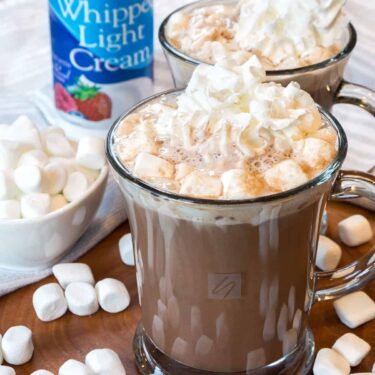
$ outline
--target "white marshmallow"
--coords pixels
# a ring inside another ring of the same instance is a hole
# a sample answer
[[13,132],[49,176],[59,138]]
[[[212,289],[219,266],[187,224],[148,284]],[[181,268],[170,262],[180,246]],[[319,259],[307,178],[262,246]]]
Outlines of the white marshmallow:
[[53,266],[52,271],[55,277],[58,281],[62,288],[66,288],[70,284],[74,282],[83,282],[92,285],[96,284],[90,267],[83,263],[62,263],[57,265]]
[[41,150],[39,149],[35,149],[37,150],[32,150],[22,154],[18,162],[19,167],[20,166],[25,165],[29,165],[36,166],[40,168],[43,168],[48,162],[48,158],[46,154]]
[[320,235],[318,245],[316,257],[316,264],[321,270],[326,271],[332,271],[337,268],[341,258],[342,252],[341,247],[335,242],[326,236]]
[[245,171],[241,169],[233,169],[227,171],[223,173],[221,177],[221,181],[223,186],[223,191],[224,197],[233,199],[250,198],[256,196],[256,186],[250,175]]
[[29,193],[38,193],[42,191],[42,173],[40,168],[36,166],[30,165],[23,165],[16,168],[14,172],[14,179],[15,183],[20,190],[24,193],[28,194]]
[[8,366],[0,366],[0,375],[16,375],[16,373],[14,369]]
[[5,170],[12,169],[16,167],[17,162],[20,152],[20,143],[16,141],[2,140],[0,142],[0,169]]
[[11,199],[16,195],[17,190],[12,173],[10,171],[4,170],[0,170],[0,200],[4,200]]
[[30,194],[24,195],[21,199],[21,212],[23,218],[35,218],[43,216],[50,212],[50,208],[51,200],[49,194],[39,193]]
[[17,118],[12,124],[9,129],[8,134],[8,139],[17,141],[22,144],[25,148],[30,149],[41,149],[41,143],[38,131],[30,119],[22,115]]
[[21,218],[21,212],[20,205],[19,201],[15,200],[3,200],[5,201],[0,201],[0,219],[8,220],[12,220]]
[[67,200],[70,202],[77,200],[83,196],[85,194],[89,187],[89,182],[87,178],[83,173],[79,172],[73,172],[73,173],[69,175],[67,182],[63,190],[63,193]]
[[83,173],[86,177],[90,185],[96,180],[99,175],[99,172],[96,170],[89,169],[80,165],[77,164],[75,167],[76,169],[76,171]]
[[98,282],[95,287],[100,307],[104,310],[110,313],[117,313],[122,311],[126,309],[129,305],[130,301],[130,297],[128,292],[125,286],[121,281],[115,279],[107,278]]
[[102,138],[89,136],[87,136],[80,139],[78,146],[76,157],[77,163],[87,168],[95,170],[99,170],[105,165],[106,161],[104,142]]
[[295,161],[291,160],[285,160],[270,168],[264,173],[264,177],[267,184],[273,189],[277,191],[286,191],[301,185],[308,181],[308,178],[299,165]]
[[16,118],[16,119],[11,125],[12,128],[15,129],[22,131],[23,130],[28,130],[35,129],[35,126],[31,119],[27,116],[25,115],[21,115]]
[[35,371],[34,372],[30,374],[32,375],[55,375],[51,372],[43,369]]
[[180,194],[185,195],[198,197],[205,198],[216,198],[221,196],[222,190],[222,184],[220,178],[204,175],[196,171],[183,178],[180,193]]
[[353,367],[359,365],[364,358],[369,352],[371,350],[371,346],[367,342],[356,335],[352,333],[347,333],[340,337],[334,344],[332,348],[344,357],[349,363]]
[[327,348],[322,348],[317,354],[314,365],[313,370],[314,375],[350,375],[350,366],[347,360],[335,351],[331,349]]
[[336,312],[342,323],[346,325],[351,328],[355,328],[375,318],[375,303],[365,292],[361,291],[356,292],[352,293],[338,299],[333,303]]
[[70,359],[69,358],[59,369],[58,375],[94,375],[90,368],[83,363],[76,360]]
[[122,259],[123,263],[129,266],[134,266],[135,264],[134,254],[133,249],[132,237],[131,233],[128,233],[121,238],[119,242],[119,246],[121,261]]
[[68,202],[64,196],[60,194],[51,197],[50,211],[52,212],[60,209],[64,207],[68,204]]
[[167,161],[159,157],[144,152],[140,152],[136,158],[133,171],[135,175],[141,178],[159,177],[164,178],[172,178],[174,171],[174,166]]
[[[3,362],[3,356],[1,348],[2,339],[2,335],[0,335],[0,366]],[[1,372],[0,374],[1,375]]]
[[47,151],[51,156],[64,157],[68,158],[74,156],[74,150],[68,139],[63,135],[59,133],[55,132],[48,133],[44,137],[44,144]]
[[82,282],[73,282],[68,285],[65,291],[65,295],[68,305],[69,310],[74,314],[80,316],[86,316],[94,314],[99,308],[99,306],[96,292],[94,287],[90,284]]
[[194,171],[194,168],[190,165],[186,163],[175,164],[175,179],[179,181]]
[[62,164],[56,162],[52,162],[47,164],[43,170],[44,178],[44,190],[50,194],[53,195],[59,194],[62,191],[66,184],[67,178],[67,172]]
[[34,348],[32,337],[32,333],[30,329],[24,326],[15,326],[8,329],[4,335],[2,341],[2,350],[5,361],[12,365],[21,365],[27,363],[31,358],[33,354]]
[[368,220],[364,216],[360,215],[353,215],[343,220],[338,223],[338,233],[341,240],[344,243],[348,246],[358,246],[371,240],[373,236],[372,228]]
[[33,305],[36,313],[38,317],[41,321],[47,322],[55,320],[59,318],[65,314],[67,310],[67,303],[62,289],[59,284],[55,283],[50,283],[44,285],[40,287],[34,292],[33,297]]
[[86,355],[85,364],[91,369],[95,375],[126,375],[125,369],[118,355],[113,350],[109,349],[97,349],[93,350]]
[[45,128],[40,131],[40,134],[42,138],[43,138],[49,134],[59,134],[63,136],[66,136],[64,129],[60,127],[52,127],[54,126],[46,128]]

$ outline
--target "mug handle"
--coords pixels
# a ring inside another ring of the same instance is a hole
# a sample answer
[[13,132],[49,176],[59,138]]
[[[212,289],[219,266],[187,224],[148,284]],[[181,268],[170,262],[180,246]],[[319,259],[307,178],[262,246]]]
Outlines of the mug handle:
[[374,116],[375,116],[375,92],[372,90],[364,86],[356,84],[343,80],[340,85],[336,93],[334,100],[334,104],[342,103],[351,104],[358,106],[364,109]]
[[[364,256],[348,265],[331,272],[314,272],[314,302],[324,301],[340,297],[361,288],[367,283],[375,278],[375,247]],[[342,201],[362,198],[366,198],[375,203],[375,176],[363,172],[355,171],[340,171],[333,187],[330,197],[331,200]]]

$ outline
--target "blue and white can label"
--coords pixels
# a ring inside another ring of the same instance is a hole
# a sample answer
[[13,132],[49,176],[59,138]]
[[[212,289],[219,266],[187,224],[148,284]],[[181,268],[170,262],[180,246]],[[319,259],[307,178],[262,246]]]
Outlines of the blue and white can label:
[[55,100],[57,109],[75,123],[97,129],[107,129],[120,114],[142,99],[152,94],[153,78],[153,0],[49,0]]

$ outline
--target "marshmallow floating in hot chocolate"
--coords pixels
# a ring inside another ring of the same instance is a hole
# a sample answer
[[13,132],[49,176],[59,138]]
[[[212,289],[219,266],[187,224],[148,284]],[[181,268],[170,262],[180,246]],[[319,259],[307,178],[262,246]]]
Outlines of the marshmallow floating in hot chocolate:
[[[44,216],[63,207],[69,202],[77,200],[83,196],[98,176],[98,170],[105,166],[104,149],[104,143],[102,139],[89,136],[79,141],[78,145],[67,139],[63,130],[59,128],[50,128],[39,131],[27,116],[20,116],[14,123],[8,126],[3,126],[0,137],[0,219],[13,219],[26,218],[30,219]],[[61,198],[63,193],[65,197],[65,201]],[[15,202],[20,201],[20,207]]]
[[375,303],[364,291],[358,291],[353,293],[349,294],[334,301],[334,307],[338,316],[342,322],[346,325],[351,328],[355,328],[375,318]]
[[95,349],[90,352],[86,355],[85,362],[88,367],[92,370],[94,374],[100,375],[101,374],[122,375],[126,375],[126,372],[122,363],[117,353],[110,349]]
[[338,223],[338,233],[340,238],[346,245],[351,247],[358,246],[371,240],[373,236],[372,228],[368,220],[364,216],[360,215],[353,215],[343,220]]
[[48,322],[59,318],[64,315],[68,308],[64,293],[61,287],[56,283],[51,283],[42,286],[37,289],[34,293],[33,298],[33,305],[36,313],[39,319],[45,322]]
[[24,326],[15,326],[8,329],[4,335],[2,340],[1,345],[3,356],[6,362],[13,365],[21,365],[26,363],[30,360],[32,356],[34,351],[34,347],[32,339],[32,333],[30,329]]
[[332,348],[344,357],[349,363],[353,367],[359,365],[364,358],[369,352],[371,348],[369,344],[365,341],[356,335],[352,333],[347,333],[340,337],[334,344]]
[[316,105],[310,95],[299,88],[298,84],[292,82],[286,87],[270,82],[264,82],[266,72],[255,56],[241,65],[220,64],[212,66],[202,64],[196,68],[185,91],[178,94],[168,94],[149,102],[122,120],[115,132],[115,149],[119,158],[126,168],[137,177],[160,189],[187,196],[210,199],[246,199],[286,191],[302,185],[318,175],[332,162],[336,154],[336,135],[334,129],[324,122]]
[[66,300],[68,305],[69,311],[76,315],[81,316],[86,316],[91,315],[98,311],[99,307],[97,296],[95,289],[91,284],[83,282],[74,282],[69,284],[66,288],[65,293]]
[[53,266],[52,271],[62,288],[66,288],[70,283],[77,282],[84,282],[89,284],[94,285],[95,283],[94,277],[90,267],[86,264],[82,263],[63,263]]
[[316,265],[323,271],[332,271],[337,268],[341,258],[342,252],[341,247],[336,243],[332,240],[326,236],[320,235],[318,245],[316,257]]
[[315,362],[313,367],[313,371],[314,375],[329,375],[327,374],[336,375],[350,375],[350,366],[348,361],[342,356],[334,350],[327,348],[322,348],[317,354]]
[[95,375],[90,369],[90,368],[83,363],[76,360],[70,359],[69,358],[59,369],[58,375]]

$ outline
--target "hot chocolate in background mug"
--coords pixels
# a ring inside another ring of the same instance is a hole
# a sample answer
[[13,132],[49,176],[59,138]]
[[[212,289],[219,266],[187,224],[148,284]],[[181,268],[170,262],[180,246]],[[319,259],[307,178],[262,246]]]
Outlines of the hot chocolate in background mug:
[[[267,70],[267,80],[280,83],[285,86],[291,81],[295,81],[299,83],[302,89],[310,93],[316,102],[322,105],[325,109],[330,110],[333,104],[342,103],[346,103],[353,104],[365,109],[375,116],[375,92],[363,86],[348,82],[343,79],[344,71],[349,58],[357,42],[357,35],[355,29],[352,24],[348,24],[346,32],[346,42],[344,48],[332,57],[321,62],[306,66],[291,69]],[[188,14],[196,9],[217,5],[235,5],[239,1],[227,0],[203,0],[186,5],[172,12],[162,23],[159,30],[159,39],[170,67],[174,82],[176,87],[181,88],[185,87],[189,81],[194,70],[202,62],[196,59],[175,48],[169,40],[166,34],[166,27],[172,16],[179,12],[187,13]]]
[[142,318],[134,338],[134,349],[138,368],[142,374],[257,374],[304,374],[310,371],[314,356],[314,338],[308,326],[307,318],[313,303],[342,296],[361,287],[375,276],[374,249],[362,258],[334,272],[315,272],[315,258],[320,225],[325,205],[328,199],[342,200],[364,196],[375,202],[375,177],[361,172],[339,171],[347,153],[347,139],[341,126],[335,118],[323,109],[319,109],[323,122],[334,129],[337,136],[337,154],[328,167],[314,178],[299,186],[281,193],[240,200],[199,199],[159,190],[131,174],[123,165],[115,151],[115,134],[122,121],[150,103],[163,97],[175,98],[181,91],[170,91],[151,98],[139,104],[119,119],[110,130],[107,140],[107,155],[115,177],[124,195],[134,243],[139,301],[142,309]]

